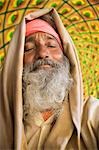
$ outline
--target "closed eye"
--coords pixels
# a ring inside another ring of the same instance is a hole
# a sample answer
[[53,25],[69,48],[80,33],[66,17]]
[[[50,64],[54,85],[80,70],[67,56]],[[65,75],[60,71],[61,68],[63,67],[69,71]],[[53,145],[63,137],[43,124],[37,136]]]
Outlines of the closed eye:
[[47,47],[55,48],[57,46],[53,45],[48,45]]
[[33,48],[35,47],[29,49],[25,49],[25,52],[27,52],[35,49]]

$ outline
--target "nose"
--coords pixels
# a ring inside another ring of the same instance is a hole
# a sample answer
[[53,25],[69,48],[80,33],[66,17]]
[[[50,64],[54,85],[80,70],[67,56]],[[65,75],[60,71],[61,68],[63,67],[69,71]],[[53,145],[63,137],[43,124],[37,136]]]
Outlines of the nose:
[[37,52],[37,59],[40,59],[51,58],[50,52],[49,52],[48,48],[44,47],[46,46],[41,46]]

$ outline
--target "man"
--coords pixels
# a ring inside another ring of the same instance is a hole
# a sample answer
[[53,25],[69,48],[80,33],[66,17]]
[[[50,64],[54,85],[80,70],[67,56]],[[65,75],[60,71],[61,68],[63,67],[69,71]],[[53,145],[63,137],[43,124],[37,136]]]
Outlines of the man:
[[25,150],[32,149],[32,150],[39,149],[37,150],[44,149],[51,149],[55,150],[60,149],[68,149],[66,150],[75,149],[79,149],[83,150],[86,149],[99,150],[99,119],[98,115],[99,109],[99,102],[92,97],[91,97],[83,103],[83,95],[81,73],[78,58],[76,53],[75,48],[69,35],[65,29],[57,13],[54,9],[43,9],[28,15],[24,18],[22,22],[17,28],[10,44],[4,65],[4,67],[1,73],[0,102],[1,110],[1,114],[0,122],[1,120],[0,143],[0,149],[15,149],[19,150],[21,149]]

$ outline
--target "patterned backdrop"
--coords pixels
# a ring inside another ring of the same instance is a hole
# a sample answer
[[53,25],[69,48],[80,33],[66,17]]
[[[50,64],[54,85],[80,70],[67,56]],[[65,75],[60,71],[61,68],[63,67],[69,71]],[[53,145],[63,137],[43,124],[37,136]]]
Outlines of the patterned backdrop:
[[9,43],[12,37],[17,24],[19,24],[23,17],[25,15],[29,13],[38,9],[53,7],[57,10],[64,24],[64,25],[70,34],[76,46],[78,54],[80,61],[82,71],[84,88],[84,97],[91,95],[95,96],[95,97],[99,98],[99,62],[98,64],[99,58],[99,7],[99,0],[0,0],[0,67],[3,66],[3,63],[5,55],[6,55]]

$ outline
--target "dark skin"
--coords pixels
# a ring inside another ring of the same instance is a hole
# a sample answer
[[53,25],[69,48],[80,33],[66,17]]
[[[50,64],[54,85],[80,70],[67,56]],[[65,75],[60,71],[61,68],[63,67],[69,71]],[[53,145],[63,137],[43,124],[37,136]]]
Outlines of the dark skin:
[[[56,39],[56,38],[49,34],[42,32],[38,32],[34,33],[26,37],[25,47],[24,58],[24,64],[30,64],[35,62],[36,60],[41,59],[50,59],[50,60],[62,62],[63,60],[63,52],[57,40]],[[49,65],[42,65],[44,66],[40,66],[43,67],[49,67]]]

